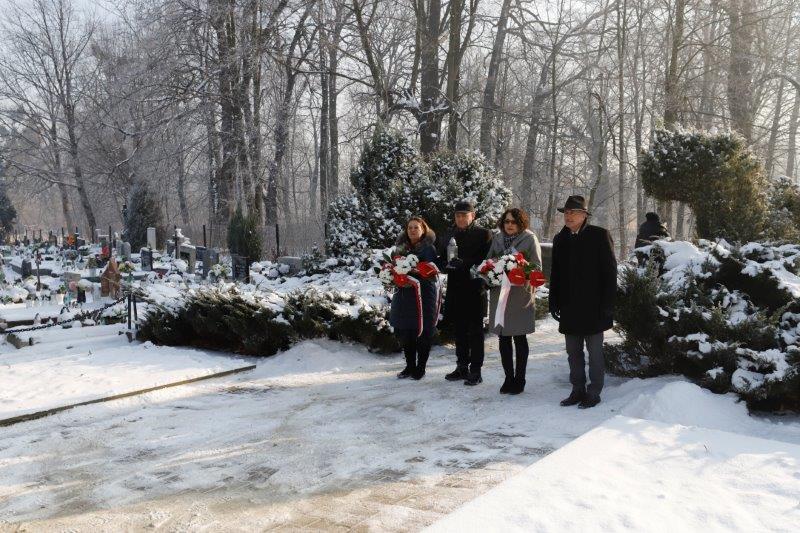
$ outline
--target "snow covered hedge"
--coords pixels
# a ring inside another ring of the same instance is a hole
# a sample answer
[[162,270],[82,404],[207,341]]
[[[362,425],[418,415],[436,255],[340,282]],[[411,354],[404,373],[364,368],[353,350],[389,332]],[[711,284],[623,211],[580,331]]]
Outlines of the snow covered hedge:
[[208,286],[172,284],[151,286],[143,297],[149,303],[146,316],[140,325],[139,338],[159,344],[192,346],[236,352],[247,355],[272,355],[287,348],[302,339],[322,337],[359,343],[378,353],[398,352],[399,347],[387,320],[388,300],[378,279],[369,271],[353,270],[295,278],[283,277],[269,278],[269,272],[253,275],[255,285],[224,283]]
[[701,240],[697,243],[660,241],[651,246],[637,250],[642,266],[627,264],[620,267],[620,289],[616,312],[617,329],[624,339],[621,344],[607,347],[609,370],[624,375],[647,376],[669,373],[682,373],[715,392],[736,392],[755,409],[800,409],[800,258],[800,244],[772,245],[752,242],[742,246]]
[[453,206],[458,199],[469,199],[475,203],[479,223],[491,228],[511,199],[511,192],[504,184],[497,171],[477,152],[437,152],[425,160],[402,134],[378,128],[369,144],[364,147],[359,165],[351,174],[352,194],[339,196],[329,207],[327,220],[328,230],[326,244],[328,254],[334,256],[364,256],[372,249],[382,249],[393,245],[407,220],[414,215],[422,215],[438,234],[452,224]]

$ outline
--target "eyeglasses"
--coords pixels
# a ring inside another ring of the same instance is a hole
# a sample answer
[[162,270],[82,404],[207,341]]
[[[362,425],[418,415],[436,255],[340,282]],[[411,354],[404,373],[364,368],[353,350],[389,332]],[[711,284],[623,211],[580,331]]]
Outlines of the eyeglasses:
[[569,214],[569,215],[581,213],[585,213],[586,211],[582,209],[565,209],[564,212],[564,214]]
[[517,224],[517,221],[513,219],[504,219],[503,223],[504,222],[506,224]]

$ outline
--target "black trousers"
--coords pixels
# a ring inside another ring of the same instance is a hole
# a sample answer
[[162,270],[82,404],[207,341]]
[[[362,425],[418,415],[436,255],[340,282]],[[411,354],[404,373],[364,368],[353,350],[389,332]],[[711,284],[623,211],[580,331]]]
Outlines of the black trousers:
[[[525,379],[528,356],[529,356],[529,347],[526,335],[519,335],[515,336],[499,336],[499,347],[503,369],[506,377],[510,379]],[[516,373],[515,370],[513,352],[516,352]]]
[[416,330],[399,330],[397,335],[404,352],[407,368],[412,369],[416,368],[425,369],[430,353],[432,341],[432,335],[423,333],[419,338]]
[[484,360],[484,343],[485,337],[483,323],[483,316],[475,312],[475,316],[456,321],[454,325],[455,341],[457,361],[457,366],[464,369],[468,369],[472,373],[480,373]]

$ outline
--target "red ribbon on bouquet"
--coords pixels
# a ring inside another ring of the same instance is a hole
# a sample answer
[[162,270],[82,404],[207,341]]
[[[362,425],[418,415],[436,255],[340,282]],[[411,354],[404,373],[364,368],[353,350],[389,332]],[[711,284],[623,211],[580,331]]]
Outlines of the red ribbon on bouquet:
[[435,276],[439,274],[439,270],[435,264],[430,262],[419,262],[416,268],[418,272],[421,277],[427,279]]

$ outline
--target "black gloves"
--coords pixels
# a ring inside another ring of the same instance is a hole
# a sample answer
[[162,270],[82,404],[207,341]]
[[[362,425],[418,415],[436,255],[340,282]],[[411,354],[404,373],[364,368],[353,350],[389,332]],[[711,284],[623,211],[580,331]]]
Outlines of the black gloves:
[[463,269],[464,262],[461,258],[455,257],[449,262],[445,268],[446,272],[455,272]]
[[555,320],[560,322],[560,318],[561,314],[559,309],[551,308],[550,311],[550,313]]

